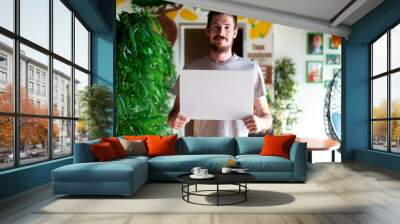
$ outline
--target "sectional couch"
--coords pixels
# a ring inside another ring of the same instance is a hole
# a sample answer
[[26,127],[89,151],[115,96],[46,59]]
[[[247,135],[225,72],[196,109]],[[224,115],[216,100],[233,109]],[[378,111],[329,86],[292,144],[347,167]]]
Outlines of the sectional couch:
[[52,170],[52,185],[54,194],[81,195],[132,195],[142,186],[149,181],[154,182],[175,181],[178,175],[189,172],[194,167],[199,166],[208,169],[212,172],[217,172],[231,160],[236,160],[241,167],[246,169],[256,177],[256,181],[263,182],[306,182],[306,143],[295,142],[291,148],[290,159],[273,156],[258,156],[265,140],[261,137],[182,137],[177,140],[176,145],[177,155],[151,157],[143,156],[129,156],[116,160],[104,162],[96,162],[91,150],[90,144],[100,143],[97,141],[93,141],[75,144],[75,149],[73,159],[74,163]]

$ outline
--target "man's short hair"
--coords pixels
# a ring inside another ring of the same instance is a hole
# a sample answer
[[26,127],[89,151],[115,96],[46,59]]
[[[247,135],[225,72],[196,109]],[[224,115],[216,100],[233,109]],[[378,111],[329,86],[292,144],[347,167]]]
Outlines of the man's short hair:
[[210,11],[207,16],[207,27],[205,28],[209,28],[211,24],[210,24],[213,17],[217,15],[223,14],[227,15],[232,16],[234,23],[234,28],[238,27],[237,26],[237,16],[235,15],[228,14],[220,12],[214,11]]

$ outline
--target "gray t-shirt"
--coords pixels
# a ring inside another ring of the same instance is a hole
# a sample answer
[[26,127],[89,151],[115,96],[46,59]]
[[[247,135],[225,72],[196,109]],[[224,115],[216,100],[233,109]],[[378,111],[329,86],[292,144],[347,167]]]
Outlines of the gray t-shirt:
[[[198,70],[253,70],[254,78],[254,99],[264,96],[266,91],[262,73],[261,69],[257,63],[249,60],[250,59],[245,59],[234,54],[230,59],[222,63],[217,63],[213,61],[207,56],[200,59],[194,61],[186,65],[183,69]],[[202,137],[211,136],[248,136],[248,130],[244,124],[243,120],[194,120],[194,136],[204,136]],[[179,96],[179,77],[176,83],[172,90],[172,93],[177,96]]]

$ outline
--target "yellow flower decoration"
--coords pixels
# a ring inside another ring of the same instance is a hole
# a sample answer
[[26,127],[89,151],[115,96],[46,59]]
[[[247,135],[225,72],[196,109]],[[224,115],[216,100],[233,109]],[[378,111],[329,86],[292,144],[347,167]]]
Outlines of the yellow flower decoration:
[[252,39],[259,38],[263,38],[267,36],[268,36],[270,30],[272,26],[272,23],[263,21],[262,21],[253,25],[250,31],[250,38]]
[[166,16],[172,20],[174,20],[175,19],[177,15],[177,11],[175,10],[173,11],[169,11],[171,12],[166,13]]
[[248,18],[247,23],[252,25],[252,27],[255,22],[255,19],[253,18]]
[[180,12],[180,16],[185,19],[190,21],[194,21],[198,19],[198,17],[195,13],[190,10],[186,8],[182,9]]
[[245,19],[245,17],[243,16],[237,16],[238,21],[241,21]]

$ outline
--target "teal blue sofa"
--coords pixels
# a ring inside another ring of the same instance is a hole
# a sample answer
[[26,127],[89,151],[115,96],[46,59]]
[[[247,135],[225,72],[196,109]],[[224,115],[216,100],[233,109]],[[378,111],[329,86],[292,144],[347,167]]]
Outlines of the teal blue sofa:
[[74,157],[74,163],[52,170],[52,185],[54,194],[81,195],[132,195],[142,186],[149,181],[153,182],[176,181],[176,177],[181,174],[190,172],[193,167],[199,166],[208,169],[212,172],[218,172],[227,164],[228,160],[236,160],[240,167],[245,168],[256,177],[256,181],[263,182],[306,182],[306,144],[297,142],[293,143],[290,153],[290,159],[273,156],[259,156],[260,151],[263,145],[263,137],[183,137],[178,139],[176,145],[177,155],[152,157],[140,156],[129,156],[116,160],[104,162],[96,162],[89,145],[99,142],[95,141],[75,144]]

